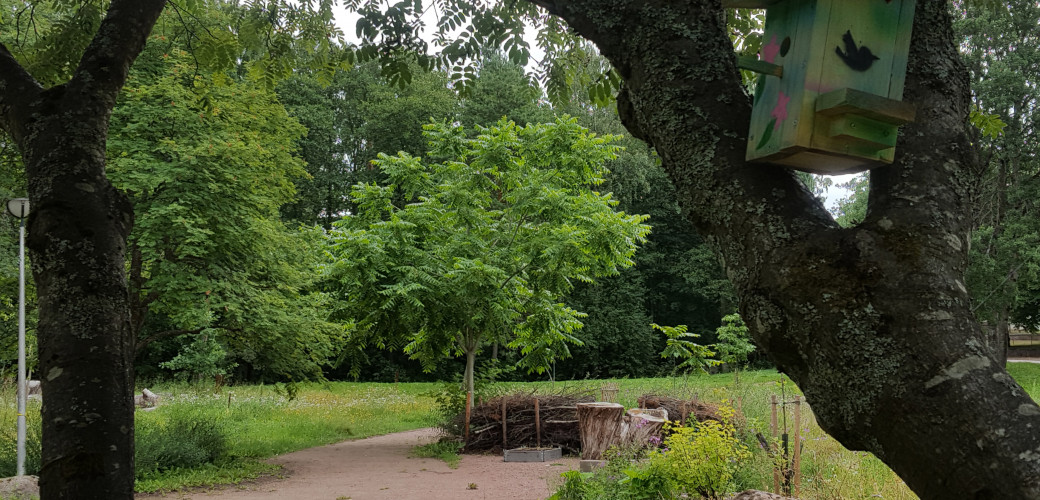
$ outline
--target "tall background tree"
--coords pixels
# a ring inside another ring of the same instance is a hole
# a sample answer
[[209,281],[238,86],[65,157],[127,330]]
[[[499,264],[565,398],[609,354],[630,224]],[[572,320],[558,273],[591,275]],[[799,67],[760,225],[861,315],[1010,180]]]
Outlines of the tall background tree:
[[1040,168],[1038,139],[1040,64],[1040,5],[1027,1],[1009,1],[997,7],[958,3],[962,14],[955,24],[965,61],[971,74],[975,114],[995,117],[1004,126],[995,130],[982,128],[972,137],[982,159],[972,174],[972,211],[973,235],[967,283],[972,292],[972,308],[978,317],[989,324],[987,341],[1001,359],[1006,359],[1011,323],[1034,330],[1040,327],[1040,208],[1036,200],[1040,192]]
[[[225,365],[238,365],[240,373],[263,379],[321,377],[322,366],[334,357],[342,328],[325,321],[326,296],[315,291],[325,240],[320,231],[285,227],[279,219],[278,208],[294,196],[293,182],[305,175],[301,161],[294,156],[294,142],[305,130],[289,116],[271,91],[254,81],[233,81],[223,72],[199,74],[189,53],[157,34],[139,58],[112,117],[108,147],[108,174],[116,188],[128,194],[137,220],[129,241],[130,315],[136,355],[140,357],[152,346],[151,363],[141,363],[147,376],[156,374],[151,368],[186,349],[198,353],[202,344],[226,352]],[[195,366],[196,371],[211,371],[217,367]]]
[[[40,372],[47,397],[42,409],[43,441],[40,487],[43,498],[131,498],[133,494],[133,370],[134,340],[126,273],[127,239],[133,227],[133,209],[128,197],[113,186],[106,173],[106,146],[110,118],[129,71],[168,3],[156,0],[114,2],[4,2],[0,48],[0,127],[21,152],[32,210],[29,220],[29,246],[38,298],[38,337]],[[198,63],[230,71],[246,52],[255,54],[246,69],[269,85],[292,69],[300,54],[323,54],[333,43],[338,32],[331,24],[331,1],[298,5],[281,2],[250,3],[219,26],[203,25],[206,11],[221,12],[232,3],[186,2],[157,27],[196,49]],[[331,71],[340,61],[316,56],[312,62]]]

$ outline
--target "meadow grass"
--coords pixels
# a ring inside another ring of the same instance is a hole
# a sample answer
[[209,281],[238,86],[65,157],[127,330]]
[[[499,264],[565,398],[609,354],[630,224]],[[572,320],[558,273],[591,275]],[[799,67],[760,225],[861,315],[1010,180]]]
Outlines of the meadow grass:
[[301,384],[297,398],[290,401],[273,386],[234,386],[216,394],[206,391],[197,391],[187,385],[162,385],[151,389],[163,396],[160,409],[150,412],[138,412],[137,427],[161,425],[172,414],[185,408],[202,413],[205,418],[221,421],[227,433],[229,449],[225,460],[201,467],[154,472],[139,478],[136,487],[139,492],[169,491],[189,487],[236,483],[274,472],[277,468],[258,460],[280,454],[336,442],[436,425],[438,420],[436,407],[432,399],[424,394],[432,389],[434,384],[387,384],[334,382],[322,384]]
[[[207,421],[218,422],[228,438],[226,456],[217,462],[197,467],[148,472],[137,479],[138,492],[170,491],[192,487],[239,483],[266,474],[277,474],[277,468],[260,460],[274,455],[335,442],[437,425],[441,416],[432,395],[442,384],[433,383],[378,384],[337,382],[301,384],[297,399],[289,400],[272,386],[233,386],[215,394],[186,384],[169,384],[150,387],[164,398],[156,411],[136,413],[138,430],[165,425],[179,413],[190,412]],[[591,380],[494,384],[494,392],[585,390],[596,392],[607,383],[617,383],[619,403],[632,408],[642,394],[660,394],[739,406],[746,417],[743,439],[756,453],[739,478],[742,486],[768,490],[772,488],[772,462],[754,443],[754,433],[760,432],[768,438],[772,394],[789,400],[800,391],[785,377],[770,369],[731,374],[648,379]],[[802,485],[800,499],[871,498],[910,499],[917,498],[888,467],[870,453],[848,451],[817,426],[809,405],[802,405]],[[13,387],[0,390],[0,475],[8,467],[13,475],[15,415]],[[1007,369],[1034,399],[1040,398],[1040,364],[1011,363]],[[440,445],[417,449],[414,453],[450,458],[451,446]],[[30,442],[38,435],[39,403],[29,404]],[[793,433],[793,405],[788,407],[786,426]],[[30,468],[35,457],[30,449]]]

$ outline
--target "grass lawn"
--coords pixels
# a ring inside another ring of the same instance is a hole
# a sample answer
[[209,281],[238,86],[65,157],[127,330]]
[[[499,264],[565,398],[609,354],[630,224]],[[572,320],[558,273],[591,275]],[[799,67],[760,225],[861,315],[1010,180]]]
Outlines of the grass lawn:
[[[301,384],[296,398],[290,401],[272,386],[232,386],[217,394],[183,385],[162,385],[150,388],[164,397],[158,411],[137,413],[138,434],[169,425],[175,415],[189,413],[201,421],[214,422],[227,437],[226,458],[215,464],[143,474],[136,483],[140,492],[168,491],[187,487],[234,483],[278,471],[260,459],[296,450],[346,440],[437,425],[439,412],[430,394],[441,386],[433,383],[376,384],[337,382],[324,384]],[[754,444],[754,431],[769,437],[770,395],[789,400],[800,391],[772,369],[739,373],[675,378],[596,380],[497,384],[494,391],[529,390],[551,391],[574,388],[596,390],[610,381],[619,385],[619,402],[632,408],[640,395],[650,393],[739,405],[747,418],[744,439],[755,451],[753,473],[742,481],[749,486],[769,490],[772,485],[771,462]],[[803,404],[801,417],[803,438],[801,499],[867,498],[912,499],[917,497],[881,462],[868,453],[848,451],[818,428],[808,406]],[[0,420],[11,423],[0,428],[0,475],[9,467],[13,475],[15,415],[13,389],[0,394],[6,404],[0,406]],[[1040,364],[1010,363],[1008,370],[1035,400],[1040,396]],[[38,442],[39,404],[30,405],[30,443]],[[793,434],[793,405],[787,407],[786,426]],[[29,470],[38,465],[38,451],[29,450]],[[428,450],[435,455],[443,450]]]
[[139,478],[136,487],[141,493],[190,487],[240,482],[273,471],[274,467],[258,461],[263,458],[319,445],[437,425],[437,410],[433,400],[424,394],[433,388],[435,384],[388,384],[335,382],[323,384],[301,384],[296,398],[290,401],[273,386],[232,386],[217,394],[197,391],[186,385],[166,385],[151,388],[164,397],[157,411],[137,413],[137,427],[162,426],[170,415],[182,411],[201,412],[203,418],[221,422],[228,437],[228,459],[218,465],[151,473]]

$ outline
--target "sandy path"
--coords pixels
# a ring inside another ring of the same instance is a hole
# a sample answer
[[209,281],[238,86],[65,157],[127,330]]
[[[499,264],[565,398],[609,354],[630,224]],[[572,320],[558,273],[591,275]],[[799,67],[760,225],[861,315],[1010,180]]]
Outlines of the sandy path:
[[[137,495],[137,499],[218,499],[283,500],[291,499],[356,500],[538,500],[546,498],[550,493],[548,482],[557,480],[561,472],[578,467],[577,458],[566,458],[550,463],[505,463],[500,456],[464,455],[458,469],[450,469],[442,460],[407,457],[413,446],[435,440],[438,432],[434,429],[421,429],[307,449],[273,458],[269,461],[285,466],[285,479],[269,478],[221,490],[167,494],[163,497],[155,495]],[[472,483],[477,489],[469,489]]]

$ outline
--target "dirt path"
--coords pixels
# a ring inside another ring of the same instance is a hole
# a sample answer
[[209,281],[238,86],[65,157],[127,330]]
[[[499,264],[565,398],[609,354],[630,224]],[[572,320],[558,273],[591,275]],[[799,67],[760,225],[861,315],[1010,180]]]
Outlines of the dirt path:
[[560,473],[578,467],[577,458],[566,458],[550,463],[505,463],[500,456],[464,455],[458,469],[450,469],[442,460],[407,457],[413,446],[434,441],[438,435],[436,429],[421,429],[307,449],[273,458],[270,462],[284,465],[285,479],[269,478],[220,490],[159,495],[138,495],[136,499],[194,499],[307,500],[311,499],[332,500],[542,500],[550,494],[548,482],[557,480]]

